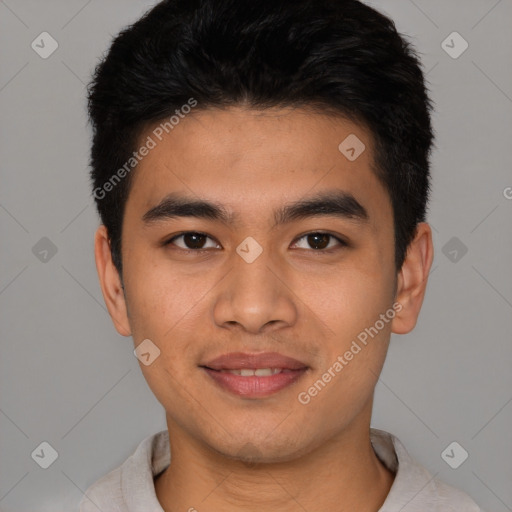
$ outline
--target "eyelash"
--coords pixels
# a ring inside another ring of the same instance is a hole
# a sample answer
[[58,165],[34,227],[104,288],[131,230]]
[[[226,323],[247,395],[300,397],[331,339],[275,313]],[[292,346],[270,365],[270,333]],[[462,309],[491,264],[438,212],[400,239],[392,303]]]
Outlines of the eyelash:
[[[323,231],[312,231],[297,237],[294,242],[295,245],[300,240],[311,235],[326,235],[338,242],[339,246],[326,249],[305,249],[311,252],[320,253],[329,253],[337,249],[350,246],[347,242],[338,236],[334,235],[331,233]],[[175,240],[186,235],[198,235],[206,237],[214,241],[219,245],[220,245],[214,238],[205,233],[196,231],[187,231],[178,234],[163,242],[163,246],[172,245]],[[207,252],[211,250],[211,248],[203,249],[185,249],[177,246],[177,249],[187,254],[190,253],[198,254]]]

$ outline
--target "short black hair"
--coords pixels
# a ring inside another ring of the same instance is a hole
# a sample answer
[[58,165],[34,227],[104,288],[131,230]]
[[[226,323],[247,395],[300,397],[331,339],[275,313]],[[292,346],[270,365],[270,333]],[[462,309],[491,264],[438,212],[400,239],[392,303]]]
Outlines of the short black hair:
[[[255,109],[278,107],[303,107],[348,118],[365,126],[371,132],[375,149],[374,170],[389,194],[393,206],[396,268],[400,269],[419,222],[424,222],[430,188],[429,159],[434,137],[430,117],[432,105],[416,51],[397,30],[392,20],[358,0],[164,0],[152,8],[137,22],[121,31],[96,69],[88,90],[88,110],[93,129],[91,157],[91,175],[96,203],[102,222],[107,228],[114,264],[122,277],[121,239],[124,211],[133,173],[126,167],[146,127],[172,115],[193,99],[197,109],[223,108],[242,104]],[[125,171],[114,176],[124,166]]]

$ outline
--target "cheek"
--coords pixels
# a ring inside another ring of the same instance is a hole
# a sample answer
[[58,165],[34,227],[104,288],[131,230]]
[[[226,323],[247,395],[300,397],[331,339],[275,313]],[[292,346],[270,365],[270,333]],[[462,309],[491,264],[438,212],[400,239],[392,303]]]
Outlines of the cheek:
[[385,359],[391,332],[391,321],[393,317],[392,302],[393,283],[380,264],[374,264],[371,271],[365,270],[369,266],[353,266],[332,273],[330,278],[321,285],[309,286],[308,293],[312,297],[311,306],[320,327],[325,327],[318,334],[318,343],[323,347],[321,364],[316,370],[312,385],[319,380],[328,381],[324,389],[321,381],[315,386],[320,389],[315,407],[327,407],[339,411],[344,410],[353,412],[362,406],[370,396]]
[[[309,417],[324,418],[323,428],[334,429],[348,422],[358,414],[372,396],[379,375],[384,363],[389,343],[393,313],[392,304],[381,286],[378,293],[369,289],[369,282],[365,286],[362,280],[351,281],[347,279],[344,283],[346,287],[344,292],[331,293],[317,310],[320,321],[329,326],[328,337],[319,336],[318,343],[322,345],[321,362],[311,377],[299,391],[303,392],[301,404],[308,400]],[[385,315],[385,320],[381,320],[381,314]]]
[[171,335],[173,330],[179,330],[181,324],[189,322],[191,317],[195,315],[201,300],[214,285],[213,277],[206,272],[192,275],[188,275],[169,262],[163,261],[151,262],[149,258],[141,256],[132,260],[127,260],[126,273],[129,278],[125,283],[130,315],[130,322],[135,336],[159,339],[163,341]]
[[314,313],[314,317],[329,330],[330,334],[341,340],[355,337],[358,333],[371,325],[390,307],[393,289],[393,282],[387,276],[386,272],[382,269],[375,271],[379,266],[373,264],[373,271],[367,271],[367,267],[361,268],[355,265],[334,269],[321,279],[310,280],[306,279],[299,286],[301,297],[308,306]]

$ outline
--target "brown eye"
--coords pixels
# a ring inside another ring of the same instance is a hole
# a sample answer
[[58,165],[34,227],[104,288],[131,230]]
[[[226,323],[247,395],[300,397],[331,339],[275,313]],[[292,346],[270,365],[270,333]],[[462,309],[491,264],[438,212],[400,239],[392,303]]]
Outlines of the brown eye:
[[168,241],[165,245],[175,245],[181,249],[188,250],[200,250],[213,248],[217,248],[220,246],[212,240],[208,235],[202,233],[194,232],[187,232],[179,235],[175,236]]
[[183,241],[187,248],[192,249],[199,249],[203,248],[207,238],[207,236],[196,233],[191,233],[183,235]]
[[307,236],[307,241],[310,246],[314,249],[325,249],[329,244],[331,236],[326,234],[320,233],[314,233],[316,234],[311,234]]
[[302,249],[312,249],[316,251],[321,251],[327,249],[335,248],[336,246],[341,247],[348,245],[344,241],[337,237],[328,233],[314,232],[315,233],[310,233],[300,237],[294,245],[295,246]]

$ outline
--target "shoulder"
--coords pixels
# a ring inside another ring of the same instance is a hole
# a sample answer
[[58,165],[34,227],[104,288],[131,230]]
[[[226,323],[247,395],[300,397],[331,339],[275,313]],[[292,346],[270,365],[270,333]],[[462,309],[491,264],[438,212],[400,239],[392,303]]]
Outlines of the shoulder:
[[168,431],[162,431],[147,437],[139,444],[134,452],[126,459],[122,465],[111,471],[92,484],[85,492],[79,506],[79,512],[97,512],[101,510],[107,512],[127,512],[133,510],[149,509],[161,511],[155,496],[153,477],[165,468],[169,463],[170,457],[168,435]]
[[422,466],[411,457],[404,446],[397,437],[387,432],[376,429],[371,429],[371,440],[375,452],[383,464],[395,474],[395,479],[384,503],[379,512],[461,512],[483,512],[470,496],[458,489],[447,484],[433,476]]
[[83,497],[79,505],[79,512],[96,512],[99,510],[107,510],[110,512],[122,512],[124,503],[121,479],[122,469],[119,467],[105,475],[92,484],[85,492]]
[[469,495],[457,488],[451,486],[436,478],[433,478],[432,483],[433,496],[435,497],[435,503],[432,504],[438,508],[433,508],[433,510],[438,510],[441,512],[459,512],[462,510],[466,512],[484,512],[473,500]]

